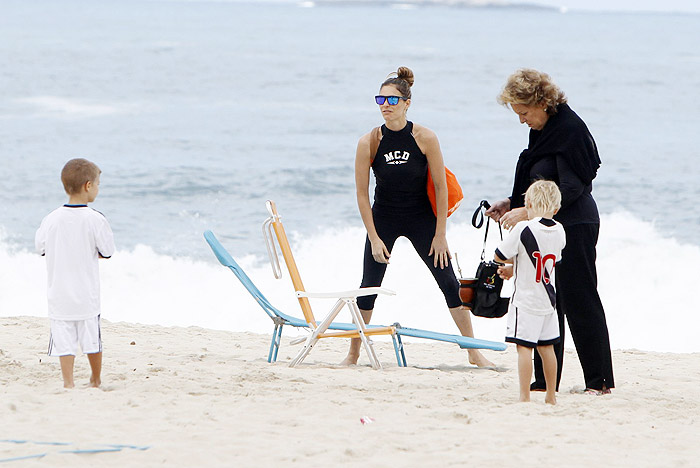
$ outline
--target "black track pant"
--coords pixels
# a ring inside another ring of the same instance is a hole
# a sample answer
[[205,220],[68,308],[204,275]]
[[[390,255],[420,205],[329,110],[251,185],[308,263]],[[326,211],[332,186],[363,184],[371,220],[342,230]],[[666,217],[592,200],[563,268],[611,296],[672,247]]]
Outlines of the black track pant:
[[[597,389],[614,388],[613,367],[608,330],[604,310],[597,290],[596,251],[599,229],[599,224],[577,224],[565,228],[566,238],[566,246],[562,253],[562,261],[556,268],[557,308],[561,340],[554,348],[557,359],[557,391],[560,382],[563,363],[565,330],[564,325],[564,317],[566,317],[583,371],[586,388]],[[546,388],[541,358],[535,352],[535,381],[532,385],[533,390]]]
[[[443,269],[434,266],[434,256],[428,256],[436,227],[436,219],[432,211],[425,211],[415,214],[384,214],[373,208],[373,216],[375,227],[379,236],[387,248],[391,252],[397,238],[401,236],[408,238],[421,258],[429,269],[443,293],[448,307],[457,307],[462,304],[459,294],[459,283],[454,273],[451,262]],[[364,254],[364,266],[361,287],[377,287],[381,285],[388,265],[376,262],[372,256],[371,245],[367,237]],[[365,310],[373,310],[377,295],[358,297],[357,302],[360,309]]]

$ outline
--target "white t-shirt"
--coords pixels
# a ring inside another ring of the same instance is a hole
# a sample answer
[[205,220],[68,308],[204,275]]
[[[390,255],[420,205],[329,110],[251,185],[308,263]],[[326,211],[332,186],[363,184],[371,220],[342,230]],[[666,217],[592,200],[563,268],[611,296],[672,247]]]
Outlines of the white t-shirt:
[[37,250],[46,256],[48,279],[47,283],[48,313],[50,318],[60,320],[83,320],[100,315],[100,292],[98,255],[108,258],[112,256],[115,249],[112,231],[106,219],[102,214],[86,205],[65,205],[52,212],[44,218],[36,234],[35,243]]
[[496,253],[500,258],[507,260],[512,258],[514,262],[515,283],[511,303],[515,306],[537,315],[546,315],[556,310],[555,276],[555,264],[561,260],[561,253],[565,245],[566,239],[565,232],[561,224],[553,220],[539,217],[534,219],[520,222],[515,226],[497,248]]

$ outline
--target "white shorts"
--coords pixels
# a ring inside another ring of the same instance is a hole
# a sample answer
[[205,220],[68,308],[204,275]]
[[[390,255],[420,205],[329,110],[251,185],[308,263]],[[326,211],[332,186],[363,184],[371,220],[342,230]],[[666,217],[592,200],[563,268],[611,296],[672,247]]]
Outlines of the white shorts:
[[102,352],[102,348],[100,322],[100,315],[89,319],[74,321],[69,321],[50,319],[50,339],[48,351],[48,356],[59,356],[76,355],[79,347],[84,354],[92,354]]
[[507,328],[505,341],[527,347],[532,348],[539,346],[552,345],[560,341],[559,323],[557,313],[553,312],[546,315],[539,315],[531,313],[522,308],[516,307],[511,304],[509,308],[507,320]]

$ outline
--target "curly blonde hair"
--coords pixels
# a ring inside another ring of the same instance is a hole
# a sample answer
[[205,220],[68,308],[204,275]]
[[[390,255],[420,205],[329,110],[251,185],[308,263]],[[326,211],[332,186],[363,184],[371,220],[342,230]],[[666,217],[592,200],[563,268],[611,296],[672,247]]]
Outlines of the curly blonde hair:
[[548,74],[532,69],[525,68],[516,71],[508,79],[501,93],[498,97],[498,102],[505,106],[515,104],[519,104],[529,106],[544,103],[546,104],[546,113],[551,114],[556,113],[557,105],[568,102],[564,93],[552,80]]

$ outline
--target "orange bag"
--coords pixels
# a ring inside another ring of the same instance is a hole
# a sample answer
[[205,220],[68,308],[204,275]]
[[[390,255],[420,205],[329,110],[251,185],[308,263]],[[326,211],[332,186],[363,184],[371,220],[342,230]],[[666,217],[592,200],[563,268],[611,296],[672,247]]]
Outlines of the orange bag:
[[[446,182],[447,182],[448,198],[447,217],[449,217],[460,205],[463,199],[463,193],[455,175],[445,166]],[[427,190],[428,197],[430,201],[433,212],[437,217],[436,198],[434,183],[429,169],[428,171]]]
[[[448,202],[447,217],[457,210],[463,199],[463,192],[459,184],[455,175],[445,166],[446,179],[448,194]],[[436,197],[433,179],[428,168],[428,176],[426,189],[431,205],[433,213],[437,216]],[[371,158],[375,155],[377,151],[381,137],[381,127],[376,127],[371,131],[370,150]]]

